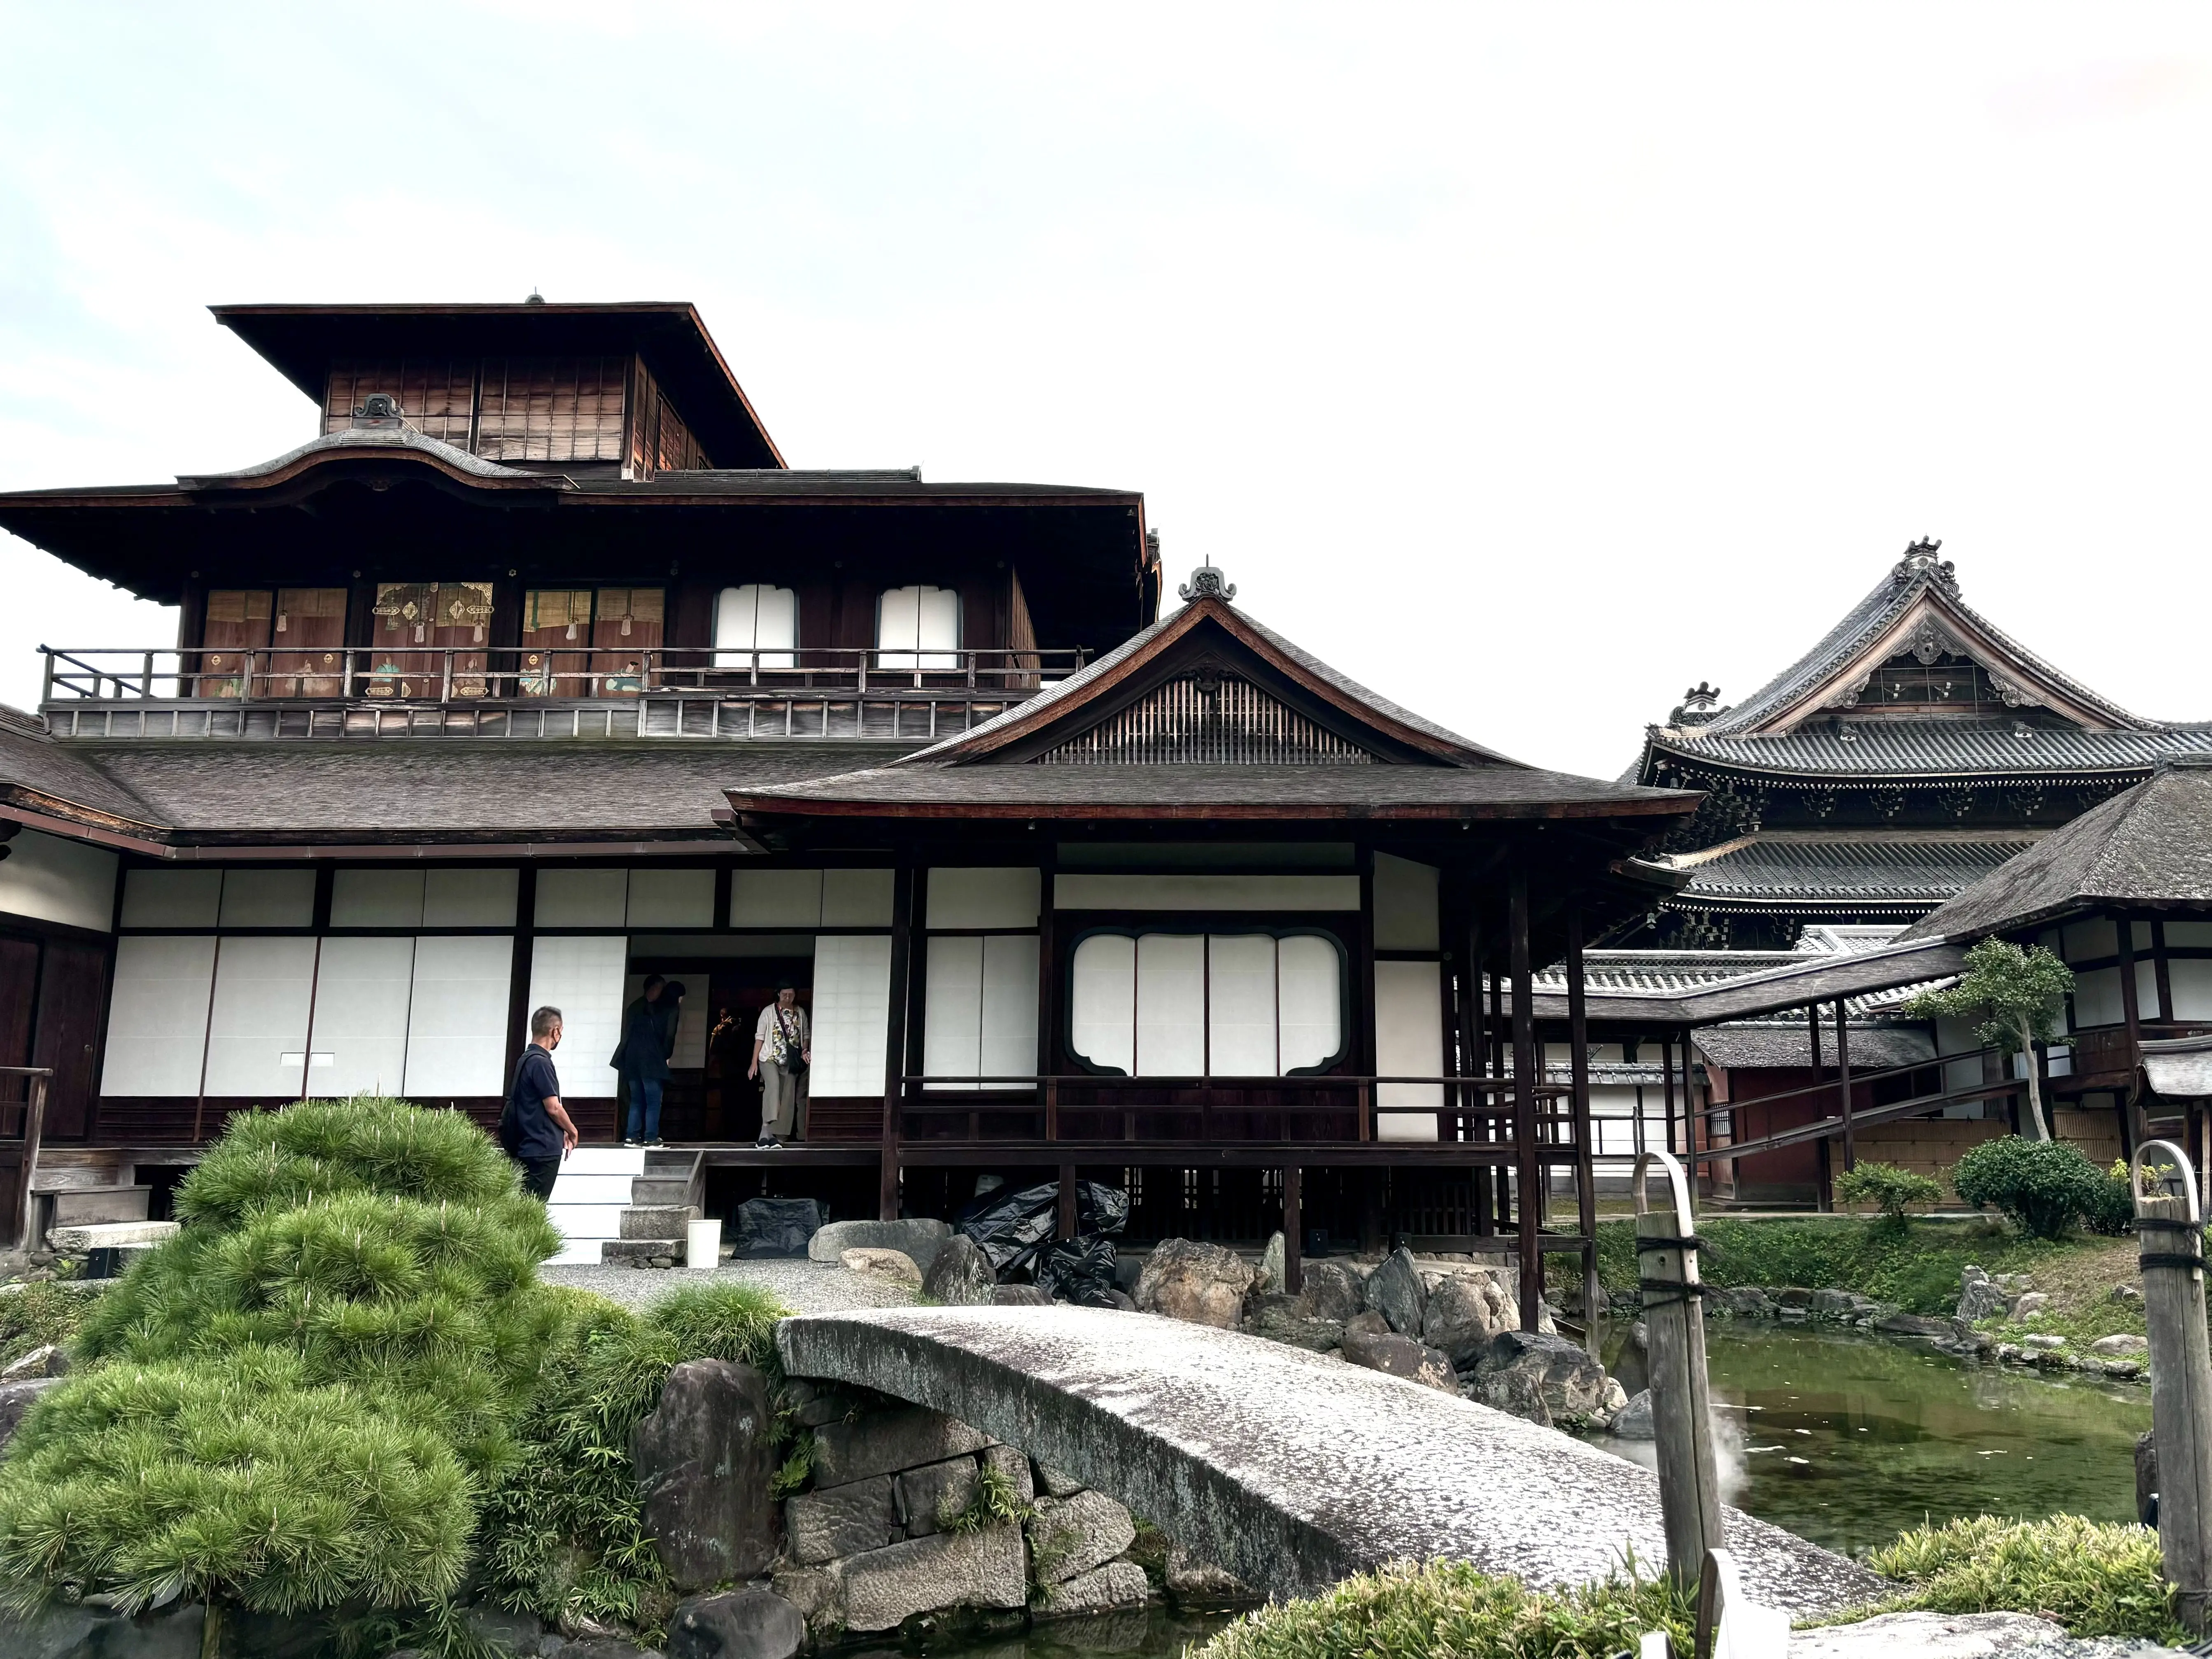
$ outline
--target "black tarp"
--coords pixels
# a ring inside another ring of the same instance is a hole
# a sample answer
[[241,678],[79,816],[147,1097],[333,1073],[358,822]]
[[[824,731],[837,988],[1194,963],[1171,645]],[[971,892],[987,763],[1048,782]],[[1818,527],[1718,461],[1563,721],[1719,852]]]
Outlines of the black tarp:
[[[1020,1189],[1001,1187],[978,1196],[964,1206],[954,1223],[955,1229],[975,1242],[1000,1278],[1030,1262],[1055,1237],[1060,1188],[1054,1181]],[[1109,1239],[1121,1231],[1127,1219],[1128,1199],[1126,1191],[1091,1182],[1079,1182],[1076,1186],[1077,1232],[1079,1240]],[[1112,1282],[1109,1261],[1107,1282]]]
[[758,1199],[746,1200],[738,1206],[735,1219],[734,1256],[739,1260],[805,1256],[811,1239],[824,1221],[821,1207],[815,1199]]

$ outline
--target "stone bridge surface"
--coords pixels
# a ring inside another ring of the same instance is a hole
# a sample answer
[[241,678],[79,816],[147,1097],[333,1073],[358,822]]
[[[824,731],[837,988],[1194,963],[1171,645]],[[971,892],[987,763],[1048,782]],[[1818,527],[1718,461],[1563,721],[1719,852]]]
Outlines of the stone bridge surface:
[[[793,1317],[778,1327],[779,1352],[791,1374],[864,1386],[951,1414],[1119,1499],[1182,1544],[1273,1596],[1307,1595],[1394,1559],[1459,1559],[1540,1587],[1576,1584],[1618,1570],[1631,1550],[1640,1568],[1657,1571],[1666,1559],[1656,1477],[1567,1435],[1426,1387],[1265,1340],[1150,1315],[1063,1306],[885,1309]],[[1888,1588],[1863,1566],[1731,1508],[1725,1524],[1747,1589],[1759,1601],[1807,1614],[1869,1601]]]

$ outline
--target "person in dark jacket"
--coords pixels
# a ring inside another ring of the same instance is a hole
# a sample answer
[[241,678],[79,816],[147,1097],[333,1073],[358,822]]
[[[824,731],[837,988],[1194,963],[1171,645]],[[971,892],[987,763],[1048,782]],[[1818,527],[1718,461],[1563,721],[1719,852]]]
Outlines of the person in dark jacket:
[[659,1132],[663,1086],[671,1074],[666,1061],[672,1047],[672,1029],[665,1029],[659,1006],[666,981],[658,974],[646,978],[641,994],[626,1011],[616,1064],[629,1100],[624,1146],[661,1145]]
[[532,1041],[519,1062],[501,1126],[501,1142],[523,1170],[523,1188],[542,1200],[550,1198],[563,1161],[578,1143],[578,1132],[559,1098],[560,1087],[551,1055],[562,1036],[562,1011],[550,1006],[538,1008],[530,1018]]

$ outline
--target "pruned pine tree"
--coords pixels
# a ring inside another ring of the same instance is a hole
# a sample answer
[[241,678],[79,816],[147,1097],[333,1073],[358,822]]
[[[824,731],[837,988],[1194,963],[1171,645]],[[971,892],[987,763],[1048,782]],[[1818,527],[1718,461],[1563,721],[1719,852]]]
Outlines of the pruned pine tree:
[[2023,1128],[2030,1139],[2051,1139],[2033,1048],[2056,1035],[2057,1013],[2074,987],[2074,975],[2063,962],[2043,945],[2023,946],[1993,937],[1972,946],[1966,955],[1966,972],[1948,988],[1922,994],[1906,1005],[1905,1012],[1916,1017],[1978,1019],[1976,1040],[2006,1054],[2026,1054],[2028,1109]]

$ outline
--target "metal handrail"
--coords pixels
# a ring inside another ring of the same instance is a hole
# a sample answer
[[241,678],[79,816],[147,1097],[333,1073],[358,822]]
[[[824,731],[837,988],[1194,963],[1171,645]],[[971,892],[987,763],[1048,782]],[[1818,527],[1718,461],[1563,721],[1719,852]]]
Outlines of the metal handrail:
[[736,696],[830,690],[866,696],[872,692],[1027,693],[1085,665],[1088,648],[965,647],[939,651],[898,647],[769,647],[435,645],[297,647],[51,647],[44,644],[46,702],[190,701],[244,704],[316,700],[369,702],[597,700],[669,690]]

